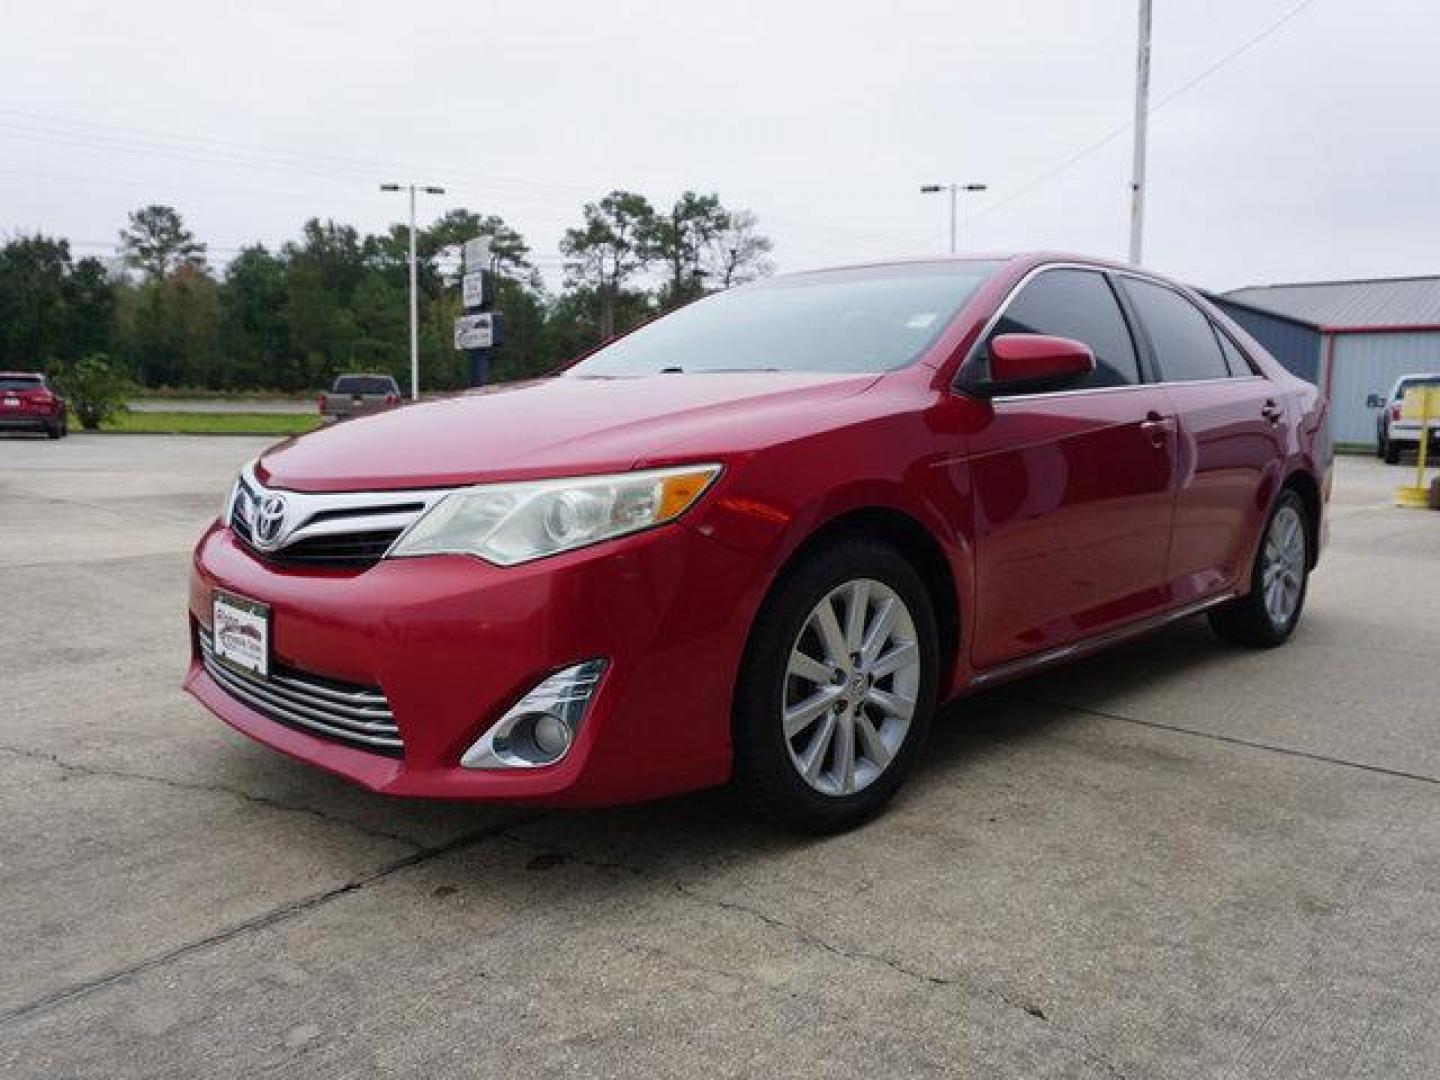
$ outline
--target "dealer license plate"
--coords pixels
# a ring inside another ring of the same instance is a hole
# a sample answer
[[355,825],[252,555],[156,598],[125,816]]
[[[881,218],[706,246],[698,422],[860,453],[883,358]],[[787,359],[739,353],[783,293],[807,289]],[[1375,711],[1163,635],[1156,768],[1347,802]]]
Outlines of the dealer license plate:
[[269,607],[264,603],[218,591],[213,594],[213,644],[214,654],[218,660],[262,678],[268,678],[269,660]]

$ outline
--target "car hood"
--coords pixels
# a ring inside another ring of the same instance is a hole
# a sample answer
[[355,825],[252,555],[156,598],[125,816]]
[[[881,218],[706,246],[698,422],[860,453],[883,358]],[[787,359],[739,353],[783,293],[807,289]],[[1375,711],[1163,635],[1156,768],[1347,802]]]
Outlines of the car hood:
[[421,403],[346,422],[280,444],[265,453],[257,465],[258,478],[266,485],[300,491],[394,490],[625,470],[645,464],[738,453],[815,429],[836,401],[858,394],[877,382],[876,375],[748,372],[609,378],[558,377],[526,383],[502,385],[442,400]]

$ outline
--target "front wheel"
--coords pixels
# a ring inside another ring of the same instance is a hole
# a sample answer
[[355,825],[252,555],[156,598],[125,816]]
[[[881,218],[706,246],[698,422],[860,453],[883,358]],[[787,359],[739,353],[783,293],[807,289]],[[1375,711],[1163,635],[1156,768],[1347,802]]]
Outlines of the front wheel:
[[1287,640],[1299,620],[1306,596],[1310,559],[1310,535],[1304,502],[1294,490],[1286,489],[1281,494],[1273,511],[1255,561],[1249,594],[1212,611],[1209,617],[1213,629],[1222,636],[1240,643],[1260,647],[1275,647]]
[[863,536],[835,541],[809,554],[776,585],[751,632],[735,699],[735,788],[747,808],[797,832],[830,833],[853,827],[876,813],[891,799],[923,751],[934,709],[939,658],[935,615],[926,587],[912,565],[895,548]]

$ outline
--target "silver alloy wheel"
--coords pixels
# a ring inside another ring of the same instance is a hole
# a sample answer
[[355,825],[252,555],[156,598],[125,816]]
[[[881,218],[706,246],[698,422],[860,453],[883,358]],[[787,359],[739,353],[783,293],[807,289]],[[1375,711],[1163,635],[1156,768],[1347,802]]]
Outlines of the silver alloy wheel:
[[1267,614],[1274,626],[1280,628],[1287,626],[1298,606],[1303,584],[1307,553],[1304,523],[1298,510],[1293,505],[1285,505],[1278,510],[1268,530],[1264,544],[1261,580],[1262,595]]
[[901,597],[886,584],[869,578],[845,582],[828,593],[808,615],[793,645],[785,673],[783,733],[793,766],[809,786],[829,796],[850,795],[870,785],[882,774],[903,746],[914,713],[921,680],[921,656],[912,615]]

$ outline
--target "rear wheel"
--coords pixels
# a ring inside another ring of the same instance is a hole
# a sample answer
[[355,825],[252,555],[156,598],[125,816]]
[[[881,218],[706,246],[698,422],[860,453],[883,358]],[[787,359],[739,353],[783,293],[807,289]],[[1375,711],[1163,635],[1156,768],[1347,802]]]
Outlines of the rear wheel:
[[1383,457],[1386,464],[1397,464],[1400,460],[1400,447],[1392,440],[1387,440],[1384,447]]
[[1274,647],[1286,641],[1300,618],[1306,594],[1310,559],[1310,534],[1304,502],[1293,489],[1285,489],[1277,500],[1255,561],[1249,595],[1211,611],[1209,618],[1213,629],[1223,637],[1256,647]]
[[894,795],[922,752],[934,709],[938,663],[937,632],[933,608],[922,580],[908,561],[892,547],[862,536],[835,541],[812,553],[776,585],[753,629],[738,685],[735,706],[735,789],[747,808],[788,828],[809,833],[829,833],[853,827],[879,811]]
[[46,425],[46,432],[49,438],[54,439],[62,438],[66,433],[64,421],[59,419]]

